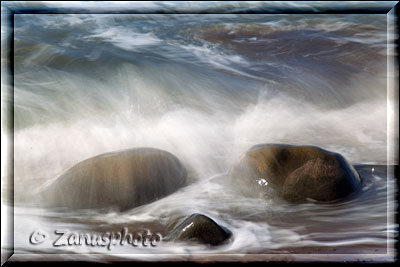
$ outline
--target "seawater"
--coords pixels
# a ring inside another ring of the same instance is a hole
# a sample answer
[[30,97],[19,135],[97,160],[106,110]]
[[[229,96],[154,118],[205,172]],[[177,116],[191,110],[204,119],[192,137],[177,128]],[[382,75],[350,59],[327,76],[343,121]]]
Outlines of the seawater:
[[[385,14],[336,15],[196,14],[135,15],[130,14],[16,14],[14,18],[14,124],[15,252],[37,254],[40,260],[59,254],[82,254],[84,258],[97,260],[118,259],[190,259],[191,255],[218,255],[222,258],[240,254],[265,254],[280,255],[325,253],[354,255],[387,253],[388,234],[397,231],[397,225],[388,223],[388,198],[393,198],[395,185],[387,169],[394,163],[387,160],[387,27]],[[163,199],[122,213],[111,210],[58,211],[44,209],[33,205],[35,193],[76,163],[98,154],[133,147],[154,147],[169,151],[178,157],[189,170],[190,185]],[[222,182],[237,159],[250,147],[262,143],[283,143],[299,145],[316,145],[342,154],[355,166],[364,179],[362,192],[355,198],[341,203],[321,204],[311,202],[294,206],[280,201],[244,197]],[[232,231],[233,239],[227,245],[212,247],[175,242],[163,243],[156,247],[115,246],[110,251],[103,247],[79,246],[54,247],[50,241],[34,246],[28,242],[30,234],[38,229],[48,232],[54,242],[56,228],[82,232],[120,230],[127,225],[133,232],[137,226],[156,225],[162,230],[172,219],[197,213],[204,213]]]

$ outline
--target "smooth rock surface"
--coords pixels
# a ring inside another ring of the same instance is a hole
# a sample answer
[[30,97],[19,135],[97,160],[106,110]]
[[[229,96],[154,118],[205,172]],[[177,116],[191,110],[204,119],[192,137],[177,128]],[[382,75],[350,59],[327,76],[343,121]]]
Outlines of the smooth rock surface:
[[126,150],[102,154],[85,160],[72,167],[59,177],[49,186],[43,190],[42,195],[46,205],[57,207],[66,207],[74,209],[81,208],[98,208],[115,207],[121,210],[133,208],[153,201],[168,195],[174,192],[186,184],[187,172],[185,168],[173,154],[159,149],[151,148],[134,148]]
[[230,171],[229,175],[233,185],[239,188],[241,192],[247,195],[258,196],[278,196],[288,201],[303,201],[309,199],[320,201],[331,201],[343,198],[356,191],[361,187],[361,178],[355,169],[348,163],[344,157],[337,153],[331,152],[315,146],[298,146],[278,144],[264,144],[254,146],[241,157],[237,163]]
[[193,214],[186,219],[171,232],[169,239],[174,240],[184,241],[189,240],[195,241],[204,244],[215,245],[219,245],[223,243],[232,236],[231,232],[227,229],[219,225],[214,221],[210,218],[204,215],[196,213],[197,214]]

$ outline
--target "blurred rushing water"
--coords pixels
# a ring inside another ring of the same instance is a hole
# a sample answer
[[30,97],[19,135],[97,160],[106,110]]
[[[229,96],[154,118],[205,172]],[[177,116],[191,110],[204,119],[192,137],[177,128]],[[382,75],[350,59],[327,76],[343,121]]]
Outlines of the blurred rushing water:
[[[111,253],[103,248],[32,246],[28,241],[29,233],[39,226],[51,232],[59,228],[87,230],[109,226],[117,230],[124,225],[153,224],[166,225],[168,219],[197,212],[204,213],[232,230],[234,238],[230,244],[213,249],[172,243],[151,249],[125,247],[113,248],[112,253],[133,254],[240,253],[350,253],[386,253],[387,233],[396,229],[396,225],[387,225],[387,197],[393,197],[393,187],[388,179],[385,164],[396,164],[387,160],[387,65],[386,58],[387,38],[385,14],[336,15],[200,14],[159,15],[153,14],[16,14],[14,18],[14,120],[15,232],[16,251],[23,253]],[[132,147],[156,147],[173,153],[188,167],[193,184],[166,198],[121,214],[92,211],[64,213],[29,207],[32,195],[26,193],[27,187],[34,191],[80,161],[98,154]],[[235,160],[251,146],[260,143],[284,143],[302,145],[316,145],[342,154],[353,164],[370,164],[357,167],[366,175],[363,191],[357,198],[345,203],[321,205],[312,203],[294,206],[272,200],[263,202],[256,199],[245,199],[220,182]],[[370,173],[373,166],[378,170],[375,174]]]

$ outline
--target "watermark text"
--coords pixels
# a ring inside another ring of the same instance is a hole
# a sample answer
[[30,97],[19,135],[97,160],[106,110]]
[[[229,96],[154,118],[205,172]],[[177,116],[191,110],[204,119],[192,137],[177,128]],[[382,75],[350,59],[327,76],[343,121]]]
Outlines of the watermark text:
[[[160,233],[153,233],[149,230],[145,230],[134,233],[130,233],[127,227],[124,227],[121,231],[117,232],[94,233],[78,232],[63,229],[55,230],[56,237],[52,244],[54,247],[69,246],[79,246],[106,247],[110,250],[115,246],[119,246],[130,245],[134,247],[142,246],[145,247],[155,247],[163,238]],[[49,236],[46,232],[39,230],[32,232],[29,238],[29,242],[34,245],[37,245],[49,240]]]

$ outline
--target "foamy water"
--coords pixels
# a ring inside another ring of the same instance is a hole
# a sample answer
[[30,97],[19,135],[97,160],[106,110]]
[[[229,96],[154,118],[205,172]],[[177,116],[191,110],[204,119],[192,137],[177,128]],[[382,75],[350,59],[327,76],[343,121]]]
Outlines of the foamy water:
[[[91,260],[142,259],[190,259],[190,255],[285,254],[380,254],[387,254],[388,233],[397,232],[397,225],[389,223],[386,205],[396,192],[391,171],[387,171],[386,165],[398,164],[397,159],[388,158],[388,138],[394,138],[388,127],[386,56],[387,37],[386,15],[231,15],[205,15],[57,14],[15,15],[14,160],[15,206],[15,251],[23,254],[72,253]],[[189,171],[190,185],[165,198],[123,213],[112,211],[57,211],[40,208],[35,201],[35,193],[76,163],[99,154],[134,147],[155,147],[171,152],[179,158]],[[295,206],[276,200],[263,200],[242,197],[224,178],[239,156],[252,146],[261,143],[283,143],[301,145],[316,145],[342,154],[364,174],[364,184],[361,194],[348,202],[322,205],[314,202]],[[137,227],[156,224],[164,229],[174,220],[194,213],[205,214],[232,231],[233,238],[227,245],[212,247],[175,242],[163,242],[155,248],[116,246],[109,250],[103,247],[75,246],[54,247],[50,241],[55,239],[54,229],[63,229],[83,232],[99,231],[110,228],[118,232],[125,226]],[[30,234],[38,228],[52,236],[47,242],[34,246],[28,242]],[[39,260],[53,256],[40,255]]]

